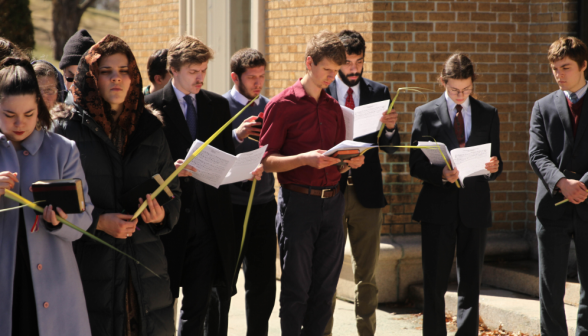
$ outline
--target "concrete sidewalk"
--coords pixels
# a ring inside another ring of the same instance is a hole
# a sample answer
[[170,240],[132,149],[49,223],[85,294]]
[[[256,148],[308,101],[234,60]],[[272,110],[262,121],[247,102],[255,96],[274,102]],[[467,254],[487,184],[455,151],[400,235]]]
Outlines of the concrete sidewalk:
[[[417,309],[384,304],[380,306],[377,312],[377,335],[404,336],[422,336],[422,317]],[[244,277],[241,271],[237,287],[239,291],[237,295],[233,297],[231,307],[229,318],[229,336],[246,336],[246,330],[245,303],[244,294]],[[357,336],[355,323],[354,304],[344,301],[338,300],[335,312],[335,324],[333,332],[333,336]],[[276,302],[270,319],[269,330],[269,336],[277,336],[281,335],[279,313],[279,297],[281,282],[277,281],[277,289]],[[455,330],[448,330],[448,335],[451,336],[455,335]]]

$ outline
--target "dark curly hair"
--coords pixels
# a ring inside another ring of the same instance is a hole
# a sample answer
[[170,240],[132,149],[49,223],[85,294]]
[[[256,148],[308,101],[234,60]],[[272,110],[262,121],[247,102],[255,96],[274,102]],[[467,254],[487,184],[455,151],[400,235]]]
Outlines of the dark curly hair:
[[352,55],[365,55],[366,46],[365,41],[361,34],[359,32],[352,30],[343,30],[337,35],[340,39],[345,47],[347,54]]

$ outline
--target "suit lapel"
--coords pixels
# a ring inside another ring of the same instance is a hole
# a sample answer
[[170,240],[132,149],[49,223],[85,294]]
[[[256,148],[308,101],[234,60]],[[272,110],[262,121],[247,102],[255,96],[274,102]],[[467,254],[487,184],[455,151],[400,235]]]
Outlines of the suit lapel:
[[443,126],[442,126],[447,136],[451,141],[452,145],[451,148],[459,148],[459,144],[453,128],[449,114],[446,100],[444,94],[437,100],[437,105],[436,112]]
[[202,141],[205,141],[217,130],[214,121],[213,109],[211,105],[211,101],[210,99],[204,90],[200,90],[200,92],[196,96],[197,103],[198,123],[197,125],[198,139]]
[[586,132],[588,125],[588,117],[586,116],[588,113],[588,104],[584,98],[584,100],[583,107],[581,113],[581,115],[579,119],[579,123],[574,141],[574,148],[576,148],[580,142],[580,141]]
[[470,140],[472,139],[472,135],[477,128],[478,128],[480,121],[480,119],[482,116],[481,106],[479,105],[477,100],[476,100],[471,97],[469,97],[470,104],[471,108],[471,128],[470,135],[467,142],[466,143],[466,147],[470,146],[471,145]]
[[371,85],[367,85],[363,77],[362,77],[359,82],[360,94],[359,104],[360,106],[372,103],[373,101],[373,94]]
[[328,92],[327,93],[338,102],[338,97],[336,81],[335,80],[329,85],[328,90]]
[[574,138],[570,114],[568,110],[567,102],[564,93],[560,90],[555,96],[555,103],[558,113],[563,125],[566,135],[566,140],[570,146],[573,144]]
[[166,122],[171,122],[179,132],[184,138],[184,139],[190,143],[192,143],[192,138],[190,134],[186,120],[183,113],[170,80],[164,88],[164,97],[163,102],[164,112],[167,117]]

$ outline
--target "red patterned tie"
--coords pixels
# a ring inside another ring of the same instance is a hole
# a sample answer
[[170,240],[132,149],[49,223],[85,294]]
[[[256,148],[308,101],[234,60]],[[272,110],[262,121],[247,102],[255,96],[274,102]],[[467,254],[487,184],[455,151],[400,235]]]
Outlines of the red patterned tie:
[[455,116],[454,122],[454,126],[455,134],[456,136],[460,147],[465,147],[465,132],[464,121],[462,111],[463,107],[462,106],[458,104],[456,107],[457,112]]
[[346,96],[345,106],[353,110],[355,108],[355,104],[353,98],[353,89],[351,88],[349,88],[347,92],[347,98]]

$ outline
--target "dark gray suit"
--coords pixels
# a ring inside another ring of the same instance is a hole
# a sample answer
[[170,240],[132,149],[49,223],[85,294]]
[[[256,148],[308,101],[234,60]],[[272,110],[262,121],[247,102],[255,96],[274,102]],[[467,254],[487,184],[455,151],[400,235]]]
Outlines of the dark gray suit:
[[576,205],[569,202],[556,207],[554,204],[564,199],[563,195],[557,190],[556,185],[560,179],[566,177],[578,180],[586,184],[588,180],[588,121],[588,102],[584,103],[576,135],[573,134],[571,117],[564,91],[558,90],[537,101],[533,108],[530,127],[530,144],[529,153],[531,166],[539,178],[536,196],[535,207],[539,253],[541,315],[541,330],[543,335],[568,335],[563,303],[570,243],[572,237],[575,241],[579,280],[582,286],[577,324],[577,335],[588,335],[588,303],[584,283],[588,276],[588,202]]
[[[444,295],[446,291],[455,251],[457,250],[457,267],[459,283],[458,296],[458,331],[456,335],[478,335],[478,305],[480,278],[485,246],[486,228],[492,225],[489,181],[497,178],[502,171],[503,164],[500,155],[499,120],[496,108],[470,97],[471,111],[471,133],[466,143],[466,147],[491,143],[491,155],[497,157],[500,163],[499,170],[488,177],[484,176],[469,177],[464,180],[465,188],[458,189],[454,183],[443,183],[442,178],[443,166],[433,166],[419,148],[411,150],[409,163],[411,176],[424,180],[412,219],[421,222],[423,271],[424,275],[424,302],[423,335],[446,335]],[[411,143],[431,140],[430,136],[443,143],[451,150],[459,147],[444,95],[416,109],[412,133]]]

